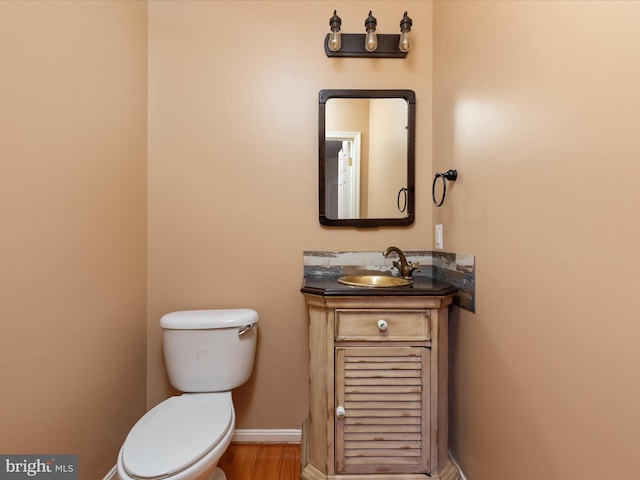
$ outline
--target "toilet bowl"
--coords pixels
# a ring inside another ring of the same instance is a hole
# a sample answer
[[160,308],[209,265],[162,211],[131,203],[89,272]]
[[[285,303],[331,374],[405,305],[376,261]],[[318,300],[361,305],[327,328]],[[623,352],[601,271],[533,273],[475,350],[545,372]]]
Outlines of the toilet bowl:
[[169,398],[148,411],[132,428],[119,452],[117,464],[118,475],[121,480],[225,480],[225,475],[216,465],[230,444],[235,430],[235,416],[231,390],[246,381],[252,370],[256,339],[257,313],[252,310],[236,309],[232,310],[206,310],[174,312],[161,318],[165,359],[171,383],[187,393]]
[[215,477],[211,476],[220,458],[231,442],[235,427],[235,416],[230,392],[206,394],[186,394],[169,398],[155,407],[139,420],[129,434],[119,453],[118,464],[118,473],[121,480],[158,479],[169,478],[176,480],[225,479],[221,471]]

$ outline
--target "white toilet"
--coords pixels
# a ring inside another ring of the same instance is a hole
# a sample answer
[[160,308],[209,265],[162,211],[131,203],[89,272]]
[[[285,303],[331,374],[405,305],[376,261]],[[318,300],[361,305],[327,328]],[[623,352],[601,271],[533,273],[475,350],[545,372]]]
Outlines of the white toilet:
[[121,480],[222,480],[226,478],[222,470],[216,467],[219,460],[230,444],[235,428],[235,416],[231,390],[246,382],[252,371],[256,344],[258,315],[254,310],[246,309],[180,311],[167,314],[162,317],[164,355],[170,383],[184,394],[169,398],[146,413],[134,426],[128,435],[119,453],[117,465],[118,474]]

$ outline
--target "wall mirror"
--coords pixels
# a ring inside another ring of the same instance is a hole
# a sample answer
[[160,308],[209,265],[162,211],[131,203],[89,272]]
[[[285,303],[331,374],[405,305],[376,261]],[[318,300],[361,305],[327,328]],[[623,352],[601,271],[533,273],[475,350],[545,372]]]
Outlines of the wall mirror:
[[319,94],[319,219],[321,224],[331,226],[377,227],[382,226],[405,226],[413,223],[415,215],[415,92],[408,90],[321,90]]

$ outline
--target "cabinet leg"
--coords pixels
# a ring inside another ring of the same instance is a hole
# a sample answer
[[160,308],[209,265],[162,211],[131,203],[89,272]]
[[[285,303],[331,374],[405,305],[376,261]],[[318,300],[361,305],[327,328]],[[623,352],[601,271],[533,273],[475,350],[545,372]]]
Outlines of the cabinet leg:
[[461,480],[461,475],[458,469],[450,458],[445,466],[439,474],[433,475],[431,477],[432,480]]

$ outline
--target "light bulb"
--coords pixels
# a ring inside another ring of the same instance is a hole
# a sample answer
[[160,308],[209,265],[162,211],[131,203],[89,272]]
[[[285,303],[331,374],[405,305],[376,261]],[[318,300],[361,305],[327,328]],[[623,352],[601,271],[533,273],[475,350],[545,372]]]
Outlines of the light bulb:
[[406,53],[411,49],[411,43],[409,37],[409,33],[411,29],[412,24],[412,20],[408,16],[406,10],[402,19],[400,25],[401,32],[398,46],[399,50]]
[[370,52],[377,50],[378,43],[377,36],[375,32],[377,24],[376,18],[372,16],[372,11],[370,11],[368,17],[365,21],[366,34],[365,39],[365,49]]
[[374,30],[372,30],[367,32],[365,40],[365,47],[367,51],[372,52],[376,50],[378,45],[377,36]]
[[330,50],[336,52],[334,51],[338,51],[341,47],[341,35],[339,31],[334,32],[332,31],[329,35],[328,45]]
[[334,9],[334,13],[330,20],[330,24],[331,32],[328,39],[328,46],[330,50],[334,52],[338,51],[341,47],[341,36],[340,32],[341,20],[339,16],[337,16],[337,11]]
[[400,36],[399,44],[398,46],[400,51],[404,52],[408,52],[411,48],[411,43],[409,37],[409,32],[407,31],[403,31]]

